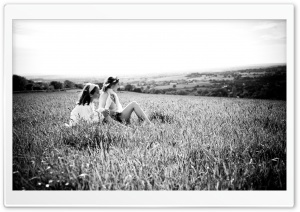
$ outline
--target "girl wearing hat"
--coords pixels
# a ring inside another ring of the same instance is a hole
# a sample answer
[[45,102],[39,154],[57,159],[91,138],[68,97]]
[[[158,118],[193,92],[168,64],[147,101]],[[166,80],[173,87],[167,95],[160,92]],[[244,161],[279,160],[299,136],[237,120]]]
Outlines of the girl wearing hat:
[[87,83],[84,87],[77,103],[75,107],[71,112],[70,120],[69,124],[65,124],[66,127],[70,127],[74,126],[78,124],[79,120],[83,120],[89,123],[98,122],[99,120],[99,116],[97,112],[96,110],[95,112],[95,107],[93,102],[94,100],[99,98],[100,94],[100,90],[98,85],[90,83]]
[[137,102],[134,101],[130,103],[123,109],[116,92],[119,87],[119,79],[115,77],[108,77],[104,82],[102,89],[100,92],[99,107],[98,111],[102,113],[104,117],[104,121],[108,121],[113,120],[120,122],[130,123],[130,120],[132,112],[136,112],[135,113],[139,118],[147,123],[151,124],[150,120],[148,118],[144,112],[137,103]]

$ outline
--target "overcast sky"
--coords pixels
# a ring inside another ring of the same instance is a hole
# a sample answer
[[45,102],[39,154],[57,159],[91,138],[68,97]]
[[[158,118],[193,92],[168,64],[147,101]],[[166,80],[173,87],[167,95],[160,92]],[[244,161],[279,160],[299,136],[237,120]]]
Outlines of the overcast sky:
[[98,77],[110,75],[121,75],[157,73],[166,73],[190,71],[199,71],[214,68],[221,68],[269,63],[286,63],[286,22],[279,20],[147,20],[13,20],[13,73],[23,76],[42,75],[64,75],[93,76]]

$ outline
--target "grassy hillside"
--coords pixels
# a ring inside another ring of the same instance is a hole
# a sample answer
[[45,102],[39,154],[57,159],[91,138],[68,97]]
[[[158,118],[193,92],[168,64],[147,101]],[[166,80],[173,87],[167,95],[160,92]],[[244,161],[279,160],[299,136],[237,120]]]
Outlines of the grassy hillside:
[[66,92],[57,92],[53,93],[29,93],[13,95],[13,189],[18,190],[275,190],[286,190],[286,101],[278,101],[254,100],[206,97],[139,94],[135,93],[120,93],[120,101],[124,106],[131,101],[137,101],[150,117],[156,127],[140,126],[135,115],[130,128],[122,128],[109,124],[84,125],[70,129],[63,128],[63,124],[68,121],[70,113],[76,102],[78,93]]

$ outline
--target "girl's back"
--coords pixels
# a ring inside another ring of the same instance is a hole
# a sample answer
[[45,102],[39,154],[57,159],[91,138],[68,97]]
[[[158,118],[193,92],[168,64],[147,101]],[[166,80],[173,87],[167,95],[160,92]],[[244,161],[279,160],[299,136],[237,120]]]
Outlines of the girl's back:
[[81,119],[90,122],[94,122],[97,117],[97,114],[95,112],[93,106],[95,105],[91,104],[90,105],[84,104],[86,105],[76,105],[74,109],[73,109],[71,113],[71,117],[69,118],[75,122],[76,122]]

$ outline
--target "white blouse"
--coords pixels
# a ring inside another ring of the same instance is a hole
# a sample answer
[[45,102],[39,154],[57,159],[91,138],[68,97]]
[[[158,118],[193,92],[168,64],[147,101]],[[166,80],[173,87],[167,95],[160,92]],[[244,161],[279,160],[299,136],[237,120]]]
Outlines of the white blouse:
[[[119,101],[117,94],[110,89],[108,89],[107,92],[108,95],[106,99],[103,96],[104,92],[102,90],[100,93],[99,103],[99,107],[97,111],[101,112],[105,109],[107,109],[114,112],[119,112],[120,114],[123,110],[122,106]],[[104,107],[102,106],[105,105]]]
[[69,125],[67,123],[66,126],[72,126],[77,125],[80,120],[88,121],[86,122],[91,123],[98,122],[100,119],[100,115],[95,109],[94,103],[90,103],[89,105],[76,105],[74,109],[71,112],[70,121]]

